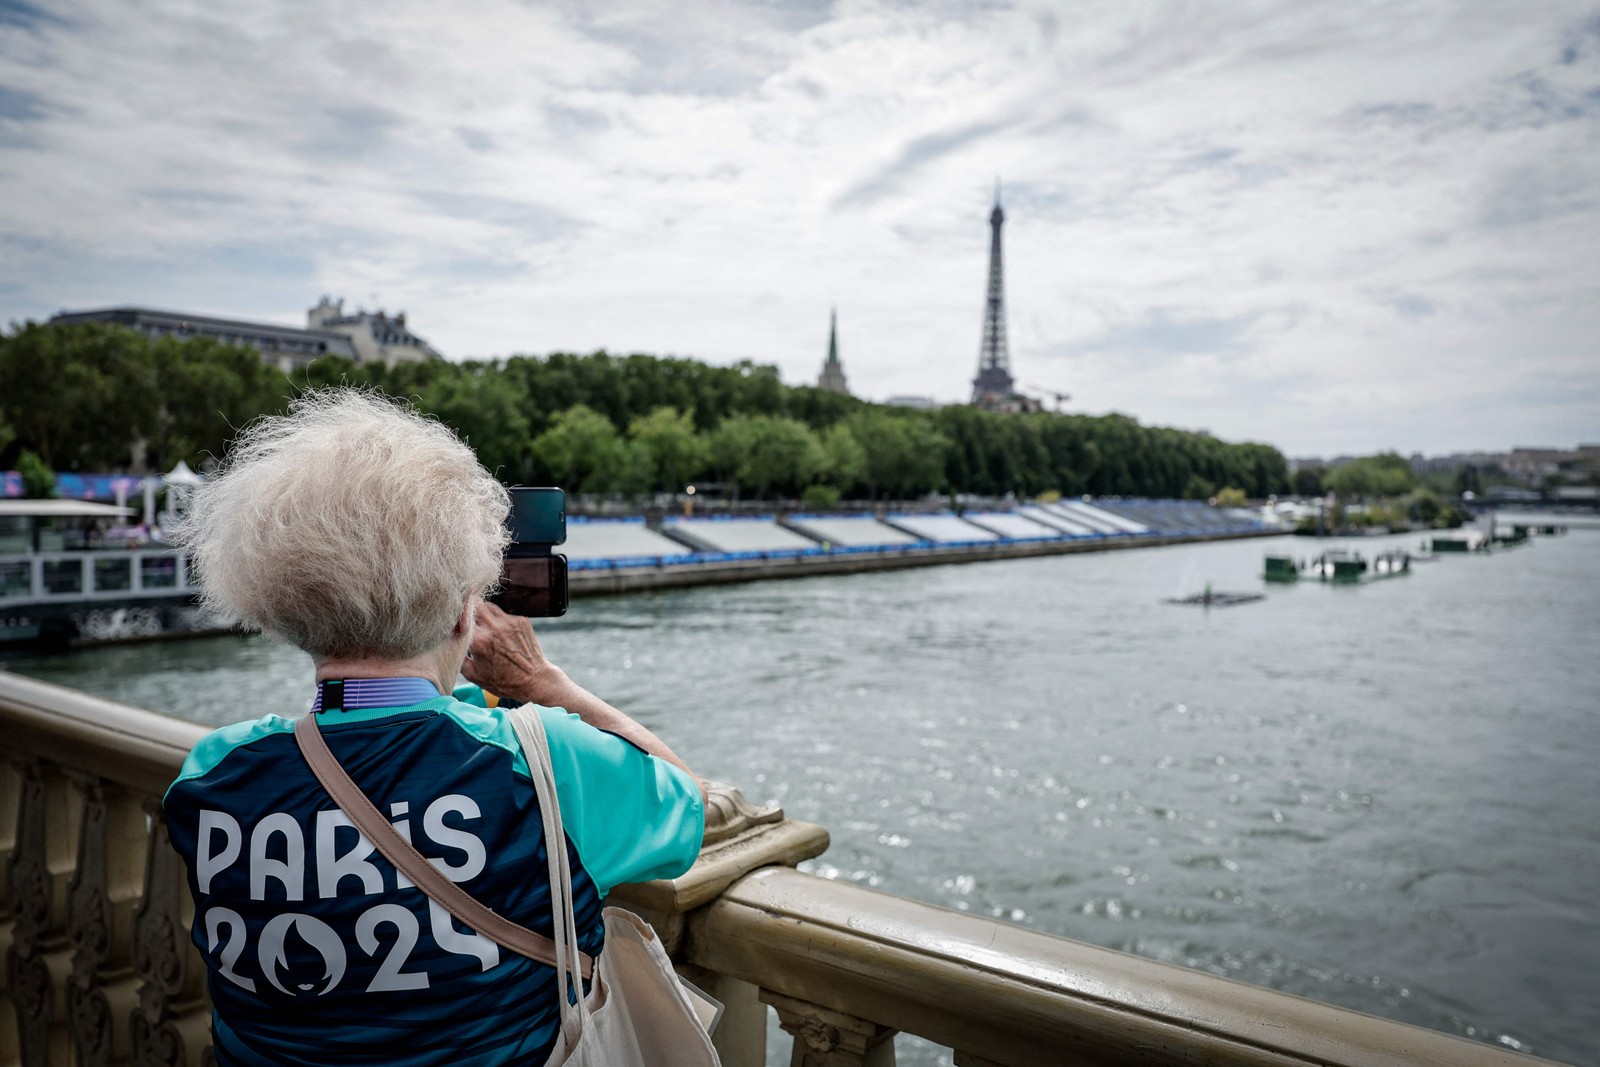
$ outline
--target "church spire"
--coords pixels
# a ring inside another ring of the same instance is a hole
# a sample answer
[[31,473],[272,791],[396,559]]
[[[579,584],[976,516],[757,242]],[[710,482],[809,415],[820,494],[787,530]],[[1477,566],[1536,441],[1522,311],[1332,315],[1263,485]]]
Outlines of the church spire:
[[847,395],[849,393],[838,353],[837,330],[837,313],[835,307],[830,314],[830,327],[828,349],[823,369],[818,384],[818,388]]

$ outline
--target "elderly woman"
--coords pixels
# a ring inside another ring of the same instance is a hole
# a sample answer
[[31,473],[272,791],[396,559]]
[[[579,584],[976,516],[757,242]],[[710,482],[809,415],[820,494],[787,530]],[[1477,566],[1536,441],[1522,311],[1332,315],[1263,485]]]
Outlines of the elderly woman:
[[[334,755],[384,816],[438,869],[495,912],[549,937],[551,905],[538,802],[505,706],[540,704],[567,838],[581,949],[592,956],[603,951],[602,900],[616,884],[679,875],[694,862],[703,836],[704,793],[684,764],[652,733],[580,687],[544,656],[529,624],[482,601],[499,574],[509,496],[449,430],[375,395],[345,390],[304,395],[284,417],[263,419],[245,431],[223,469],[199,492],[181,537],[190,549],[210,605],[311,655],[318,687],[283,697],[283,712],[220,729],[197,744],[163,802],[172,840],[188,864],[196,943],[208,965],[217,1061],[222,1065],[543,1063],[560,1024],[554,969],[509,951],[461,924],[377,853],[318,783],[296,746],[292,709],[310,707]],[[453,688],[459,670],[476,685]]]

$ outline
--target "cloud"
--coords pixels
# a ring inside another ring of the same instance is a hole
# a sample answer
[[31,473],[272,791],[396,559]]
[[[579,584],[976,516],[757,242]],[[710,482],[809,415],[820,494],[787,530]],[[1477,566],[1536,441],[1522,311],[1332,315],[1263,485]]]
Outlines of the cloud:
[[475,152],[483,153],[493,151],[496,145],[493,139],[487,134],[480,130],[473,129],[469,127],[457,127],[454,132],[464,146]]
[[1392,308],[1403,318],[1412,320],[1424,319],[1439,313],[1440,309],[1435,302],[1421,295],[1413,293],[1392,293],[1378,296],[1380,300]]
[[65,25],[64,20],[57,16],[23,0],[0,0],[0,27],[12,27],[30,32],[36,32],[42,28]]
[[1260,316],[1255,314],[1220,317],[1180,313],[1168,308],[1155,308],[1142,313],[1137,320],[1114,325],[1098,336],[1082,343],[1079,347],[1086,352],[1141,356],[1152,356],[1235,353],[1246,349],[1249,330]]
[[1533,225],[1575,214],[1593,212],[1599,204],[1593,186],[1586,176],[1562,171],[1519,168],[1499,179],[1485,201],[1481,217],[1483,225],[1494,229]]
[[944,156],[987,138],[1004,129],[1009,124],[1001,119],[968,123],[956,128],[942,130],[916,137],[905,143],[890,163],[882,166],[841,194],[835,202],[835,208],[846,208],[870,204],[897,191],[920,169]]
[[0,121],[9,124],[19,124],[37,121],[45,116],[46,110],[40,97],[32,93],[0,85]]
[[293,147],[296,152],[316,163],[373,155],[389,147],[404,122],[398,113],[375,106],[358,105],[329,107],[323,111],[307,113],[300,137]]
[[419,190],[414,194],[417,200],[436,214],[514,231],[525,241],[548,241],[567,232],[579,222],[560,212],[536,203],[491,195],[440,190]]

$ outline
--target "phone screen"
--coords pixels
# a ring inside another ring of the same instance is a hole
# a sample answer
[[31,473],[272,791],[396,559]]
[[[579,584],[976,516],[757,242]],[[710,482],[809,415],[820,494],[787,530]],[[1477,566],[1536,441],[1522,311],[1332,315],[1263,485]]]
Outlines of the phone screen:
[[531,617],[547,618],[564,615],[568,607],[568,576],[566,559],[561,554],[529,557],[509,557],[504,560],[499,589],[488,599],[508,613]]

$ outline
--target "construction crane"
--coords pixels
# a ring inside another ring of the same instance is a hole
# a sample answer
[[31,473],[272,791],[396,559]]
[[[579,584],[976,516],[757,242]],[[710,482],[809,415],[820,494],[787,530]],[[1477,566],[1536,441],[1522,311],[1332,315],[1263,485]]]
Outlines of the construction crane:
[[1071,399],[1071,394],[1030,384],[1025,387],[1055,400],[1055,412],[1060,412],[1063,403]]

